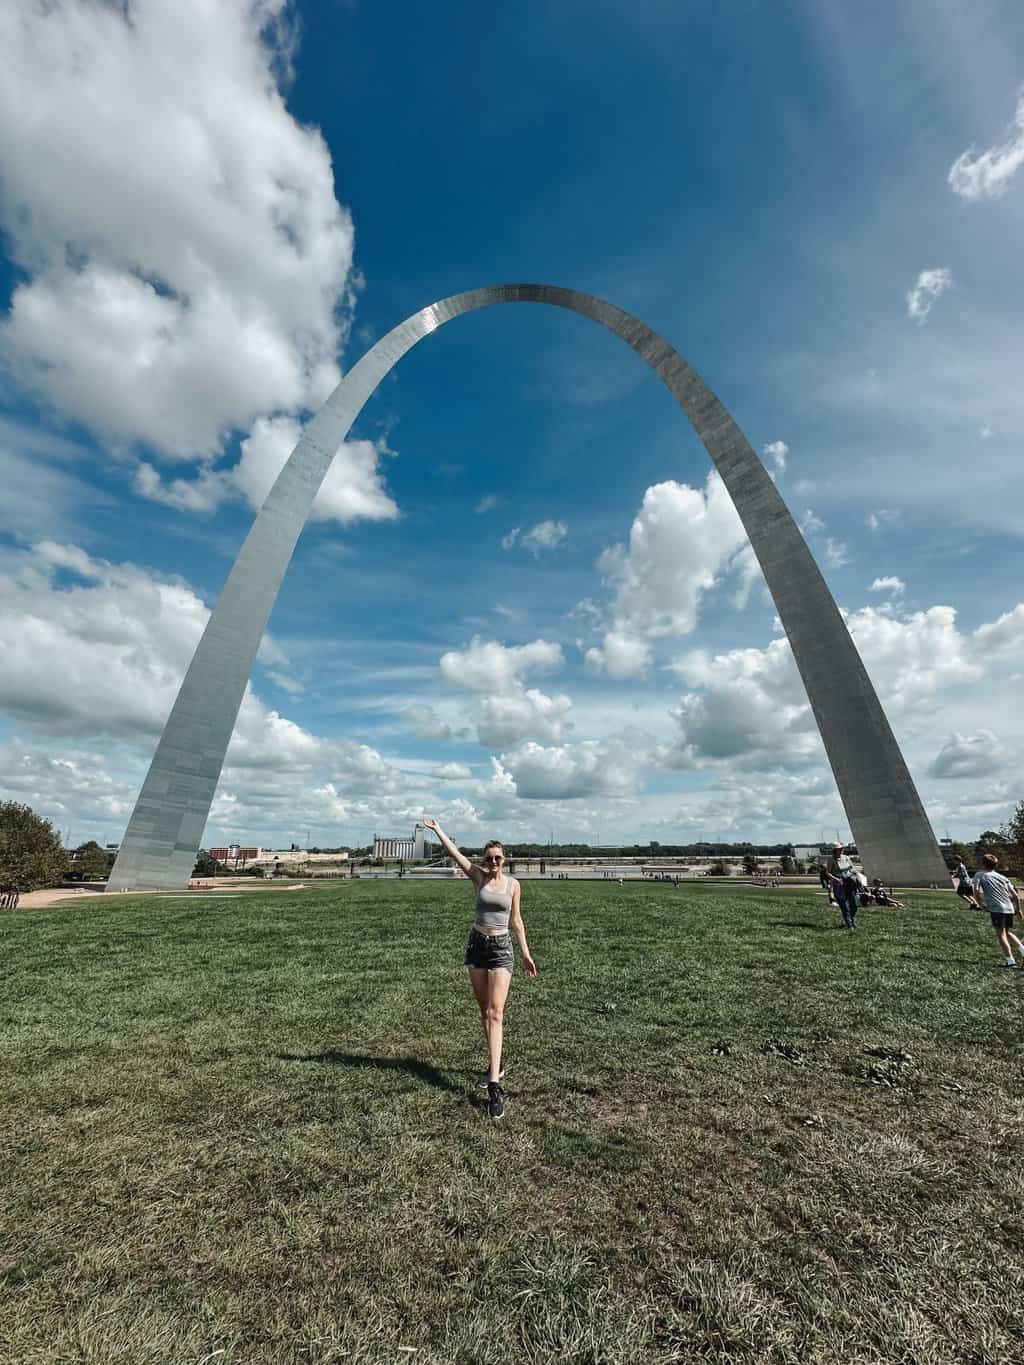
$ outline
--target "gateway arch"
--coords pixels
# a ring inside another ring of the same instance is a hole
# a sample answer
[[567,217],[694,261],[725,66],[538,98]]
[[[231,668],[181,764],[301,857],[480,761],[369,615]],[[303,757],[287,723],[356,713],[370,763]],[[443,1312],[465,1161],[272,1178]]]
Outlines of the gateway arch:
[[287,566],[331,461],[363,407],[387,373],[416,343],[456,316],[501,303],[541,303],[569,309],[606,327],[638,353],[669,389],[692,424],[729,491],[761,567],[796,660],[864,866],[888,882],[903,885],[944,885],[949,877],[918,794],[866,670],[806,542],[760,460],[723,405],[693,369],[667,342],[631,315],[590,295],[546,285],[516,284],[483,288],[453,295],[419,311],[386,334],[354,365],[306,428],[255,519],[202,636],[163,731],[107,884],[110,889],[179,889],[187,886],[254,660]]

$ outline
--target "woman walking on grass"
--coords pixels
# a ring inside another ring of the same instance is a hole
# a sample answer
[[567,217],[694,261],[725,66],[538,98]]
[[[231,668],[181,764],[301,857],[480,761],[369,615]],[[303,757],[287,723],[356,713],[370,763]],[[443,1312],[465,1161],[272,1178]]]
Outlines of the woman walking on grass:
[[488,1113],[493,1120],[502,1118],[505,1111],[505,1095],[500,1083],[505,1073],[501,1064],[503,1040],[503,1017],[514,968],[514,953],[510,929],[516,934],[526,974],[531,978],[537,976],[537,967],[529,952],[520,905],[520,883],[504,871],[505,858],[502,843],[491,840],[483,849],[483,867],[475,865],[458,849],[433,818],[425,817],[421,823],[436,834],[447,852],[472,882],[476,890],[475,921],[468,940],[465,958],[488,1045],[489,1063],[487,1074],[479,1080],[488,1090]]

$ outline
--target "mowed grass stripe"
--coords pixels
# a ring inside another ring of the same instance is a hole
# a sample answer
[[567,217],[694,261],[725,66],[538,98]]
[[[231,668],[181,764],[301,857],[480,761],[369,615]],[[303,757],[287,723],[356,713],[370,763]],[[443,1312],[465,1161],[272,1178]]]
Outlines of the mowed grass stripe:
[[1015,1275],[1022,1256],[1020,977],[1000,969],[987,921],[944,894],[910,893],[905,912],[863,911],[851,936],[817,893],[690,885],[524,883],[524,913],[540,978],[516,977],[506,1024],[509,1108],[503,1124],[489,1124],[472,1081],[485,1050],[461,958],[472,904],[465,884],[355,881],[275,896],[130,898],[0,916],[5,980],[0,1109],[6,1170],[0,1229],[0,1359],[19,1362],[638,1361],[1013,1361],[1024,1357]]

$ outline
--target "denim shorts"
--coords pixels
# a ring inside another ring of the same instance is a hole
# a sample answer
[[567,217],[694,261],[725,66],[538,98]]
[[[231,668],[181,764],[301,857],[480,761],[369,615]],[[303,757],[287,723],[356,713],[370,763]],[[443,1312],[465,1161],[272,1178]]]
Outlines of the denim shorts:
[[514,954],[512,937],[510,933],[489,936],[481,933],[474,928],[470,933],[466,948],[465,966],[490,970],[505,970],[512,973],[514,969]]
[[997,930],[1002,929],[1011,930],[1014,926],[1014,912],[990,912],[990,919],[993,926]]

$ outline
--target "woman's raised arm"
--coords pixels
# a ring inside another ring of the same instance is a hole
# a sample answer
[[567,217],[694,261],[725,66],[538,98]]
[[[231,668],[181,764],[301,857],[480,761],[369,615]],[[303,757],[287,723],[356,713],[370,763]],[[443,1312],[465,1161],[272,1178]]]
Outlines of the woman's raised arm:
[[461,851],[444,832],[437,821],[431,817],[425,816],[421,822],[425,828],[432,830],[437,835],[446,851],[469,878],[476,884],[483,874]]

